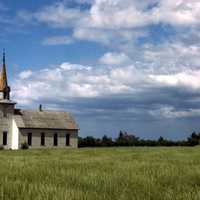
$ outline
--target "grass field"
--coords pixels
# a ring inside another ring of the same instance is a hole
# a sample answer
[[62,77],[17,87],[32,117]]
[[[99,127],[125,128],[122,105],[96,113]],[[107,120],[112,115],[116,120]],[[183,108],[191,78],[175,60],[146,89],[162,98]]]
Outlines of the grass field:
[[161,148],[144,148],[140,147],[134,148],[106,148],[67,150],[38,150],[16,151],[0,151],[0,199],[10,200],[11,199],[16,200],[43,199],[66,199],[101,200],[103,199],[108,200],[137,199],[144,200],[149,199],[156,200],[158,199],[163,200],[168,199],[172,200],[181,199],[185,200],[200,199],[200,147],[188,148],[177,147]]

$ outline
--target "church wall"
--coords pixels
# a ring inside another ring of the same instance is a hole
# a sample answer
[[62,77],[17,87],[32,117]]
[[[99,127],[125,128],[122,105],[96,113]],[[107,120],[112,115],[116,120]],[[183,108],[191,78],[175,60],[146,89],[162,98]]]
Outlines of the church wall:
[[11,144],[11,148],[12,150],[16,150],[19,149],[19,130],[14,119],[12,121],[12,133]]
[[[12,132],[12,121],[14,109],[14,105],[12,104],[0,104],[0,123],[1,121],[0,126],[0,146],[2,146],[6,149],[10,149],[11,148]],[[3,146],[3,132],[6,131],[7,133],[7,145]]]
[[10,126],[11,126],[8,119],[4,119],[0,117],[1,124],[0,125],[0,146],[3,146],[3,133],[4,131],[7,132],[7,145],[4,146],[5,149],[9,149],[10,147],[11,142],[10,139],[11,132],[10,129],[11,131]]
[[[31,149],[32,148],[77,148],[78,146],[78,131],[64,130],[59,130],[41,129],[20,129],[19,132],[19,146],[21,146],[21,144],[25,142],[28,143],[28,133],[32,133],[32,145],[28,147]],[[58,135],[58,145],[56,146],[53,145],[53,139],[54,133],[57,133]],[[45,146],[41,146],[41,133],[45,133]],[[70,134],[70,145],[68,146],[66,146],[66,134]]]
[[12,118],[14,111],[14,105],[12,104],[5,104],[7,103],[4,104],[0,103],[0,116],[1,118],[5,117],[8,118]]

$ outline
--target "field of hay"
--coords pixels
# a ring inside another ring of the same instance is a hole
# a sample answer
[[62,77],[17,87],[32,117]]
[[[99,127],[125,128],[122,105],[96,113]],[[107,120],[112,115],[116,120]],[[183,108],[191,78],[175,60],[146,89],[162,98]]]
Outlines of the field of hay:
[[190,147],[186,148],[180,147],[171,147],[167,148],[159,147],[152,148],[132,147],[127,148],[94,148],[63,150],[38,150],[0,151],[0,199],[27,200],[62,199],[74,200],[78,199],[89,200],[124,200],[126,199],[135,200],[163,200],[167,199],[174,200],[178,199],[185,200],[200,199],[200,147]]

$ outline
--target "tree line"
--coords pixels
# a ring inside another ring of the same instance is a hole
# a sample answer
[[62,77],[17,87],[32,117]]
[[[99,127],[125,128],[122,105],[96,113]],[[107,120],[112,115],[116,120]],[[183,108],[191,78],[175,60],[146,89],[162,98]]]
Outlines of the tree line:
[[79,147],[103,147],[122,146],[195,146],[200,144],[200,133],[193,132],[186,140],[181,140],[175,141],[166,139],[162,137],[157,138],[159,139],[154,140],[146,139],[142,139],[132,134],[128,134],[127,132],[121,131],[120,131],[118,136],[116,139],[112,139],[112,138],[105,135],[101,138],[97,138],[90,136],[84,137],[79,137],[78,144]]

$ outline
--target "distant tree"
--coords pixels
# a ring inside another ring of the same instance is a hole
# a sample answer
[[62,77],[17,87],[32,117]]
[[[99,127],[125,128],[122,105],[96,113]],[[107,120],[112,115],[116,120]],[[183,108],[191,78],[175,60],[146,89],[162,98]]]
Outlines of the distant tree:
[[107,147],[112,146],[114,145],[113,139],[112,141],[112,138],[109,138],[109,137],[105,135],[102,137],[101,144],[103,146],[109,146]]
[[123,139],[124,134],[123,131],[120,130],[118,137],[119,140]]
[[78,146],[81,147],[98,147],[123,146],[192,146],[199,145],[200,143],[200,133],[193,132],[187,139],[188,140],[182,140],[176,141],[168,140],[160,136],[157,140],[141,139],[132,134],[128,134],[128,133],[124,131],[120,131],[117,138],[113,141],[112,138],[105,135],[100,139],[101,138],[95,138],[91,136],[88,136],[84,138],[79,137],[78,142]]
[[95,141],[95,143],[97,147],[101,147],[102,145],[102,140],[99,138],[98,137]]
[[187,141],[189,146],[193,146],[198,145],[200,144],[200,134],[198,134],[195,132],[193,132],[190,136]]
[[79,137],[79,147],[93,147],[97,146],[96,139],[95,138],[91,136],[86,136],[88,137],[84,138]]
[[120,131],[118,137],[115,142],[116,145],[119,146],[134,146],[138,143],[139,139],[139,138],[131,134],[129,134],[126,132],[124,132]]
[[161,135],[158,140],[158,145],[161,145],[165,143],[165,140]]

